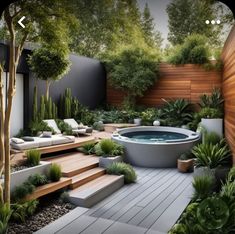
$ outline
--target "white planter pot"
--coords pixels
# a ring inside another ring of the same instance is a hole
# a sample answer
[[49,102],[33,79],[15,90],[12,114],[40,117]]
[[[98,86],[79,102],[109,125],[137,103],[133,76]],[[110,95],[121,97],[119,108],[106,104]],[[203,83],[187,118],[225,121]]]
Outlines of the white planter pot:
[[211,169],[207,167],[195,167],[194,165],[194,171],[193,175],[194,177],[201,176],[209,176],[207,175],[215,176],[215,169]]
[[99,157],[99,167],[107,168],[109,166],[113,163],[121,162],[122,161],[122,157],[120,156],[117,156],[113,157]]
[[11,173],[11,183],[10,187],[11,191],[14,190],[15,187],[22,184],[27,180],[30,175],[39,174],[44,174],[44,176],[48,172],[51,165],[51,162],[44,161],[40,161],[40,164],[37,166],[28,168],[18,171]]
[[201,121],[203,127],[205,127],[205,129],[209,132],[214,132],[218,134],[219,136],[223,137],[223,119],[208,119],[202,118]]
[[139,127],[141,124],[141,118],[137,118],[135,119],[134,120],[134,124],[138,125]]

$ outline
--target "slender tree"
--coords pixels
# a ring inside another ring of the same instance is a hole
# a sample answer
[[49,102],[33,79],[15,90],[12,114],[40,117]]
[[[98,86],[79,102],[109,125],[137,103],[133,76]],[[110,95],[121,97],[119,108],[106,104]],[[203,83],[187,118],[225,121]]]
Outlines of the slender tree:
[[[8,6],[3,13],[3,18],[6,29],[9,47],[9,74],[7,95],[6,96],[7,100],[5,110],[2,104],[2,88],[0,94],[1,100],[0,110],[1,116],[0,143],[1,148],[0,165],[4,164],[4,203],[10,204],[10,120],[13,101],[13,98],[16,92],[16,69],[18,65],[20,57],[24,47],[26,40],[42,42],[45,41],[53,47],[66,48],[67,39],[70,32],[71,27],[76,25],[71,22],[76,22],[76,19],[72,16],[71,12],[73,8],[73,1],[65,0],[60,0],[56,1],[52,0],[30,0],[26,1],[20,0]],[[23,30],[16,22],[23,16],[27,16],[27,20],[25,20],[26,27]],[[1,88],[2,86],[2,76],[1,78]]]
[[152,46],[161,47],[162,42],[163,40],[161,36],[161,33],[155,29],[155,26],[153,16],[152,18],[151,13],[148,5],[146,2],[145,7],[142,15],[141,24],[142,28],[146,42],[149,46]]

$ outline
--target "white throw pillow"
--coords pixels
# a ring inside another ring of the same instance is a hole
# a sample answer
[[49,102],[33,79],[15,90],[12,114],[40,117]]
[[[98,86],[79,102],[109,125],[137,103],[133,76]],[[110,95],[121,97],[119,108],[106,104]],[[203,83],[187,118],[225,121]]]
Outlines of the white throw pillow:
[[17,138],[11,138],[11,141],[16,144],[23,144],[25,141],[23,139]]

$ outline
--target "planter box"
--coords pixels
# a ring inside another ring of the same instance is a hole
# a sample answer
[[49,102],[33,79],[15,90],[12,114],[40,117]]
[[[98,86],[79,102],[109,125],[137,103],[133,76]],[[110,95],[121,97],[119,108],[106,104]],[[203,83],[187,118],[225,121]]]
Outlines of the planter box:
[[134,120],[134,124],[137,124],[135,125],[140,126],[141,124],[141,120],[142,122],[141,118],[135,118]]
[[109,157],[101,157],[103,156],[99,157],[99,167],[107,168],[109,166],[113,163],[120,162],[122,162],[122,158],[121,156]]
[[50,167],[51,163],[51,162],[44,161],[40,161],[40,164],[37,166],[28,168],[15,172],[11,173],[11,187],[10,185],[11,192],[16,186],[20,185],[26,181],[30,175],[39,174],[47,174],[48,171]]
[[193,165],[195,160],[194,159],[190,159],[184,160],[178,159],[177,162],[178,171],[184,173],[193,171]]
[[205,127],[205,129],[209,132],[214,132],[218,134],[219,136],[223,137],[223,119],[208,119],[202,118],[201,121],[203,127]]

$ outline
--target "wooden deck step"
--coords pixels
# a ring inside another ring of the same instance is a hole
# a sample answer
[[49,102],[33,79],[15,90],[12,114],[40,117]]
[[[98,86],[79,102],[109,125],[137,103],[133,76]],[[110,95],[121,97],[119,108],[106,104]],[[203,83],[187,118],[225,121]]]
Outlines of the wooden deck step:
[[87,183],[69,192],[69,197],[70,201],[76,205],[83,207],[90,207],[94,205],[124,185],[124,177],[122,176],[110,175],[104,175]]
[[98,167],[99,163],[99,161],[97,160],[89,160],[79,163],[77,163],[73,165],[66,167],[62,165],[62,173],[64,177],[72,177],[78,174],[82,173],[91,169],[94,168]]
[[70,178],[65,178],[63,177],[59,180],[61,181],[51,183],[41,186],[37,187],[35,191],[31,194],[26,197],[25,199],[26,201],[29,200],[37,199],[38,198],[53,192],[65,187],[69,186],[72,182],[72,179]]
[[69,187],[71,188],[69,189],[74,189],[80,186],[105,174],[105,169],[97,167],[98,168],[94,168],[79,174],[73,177],[72,178],[72,183]]

